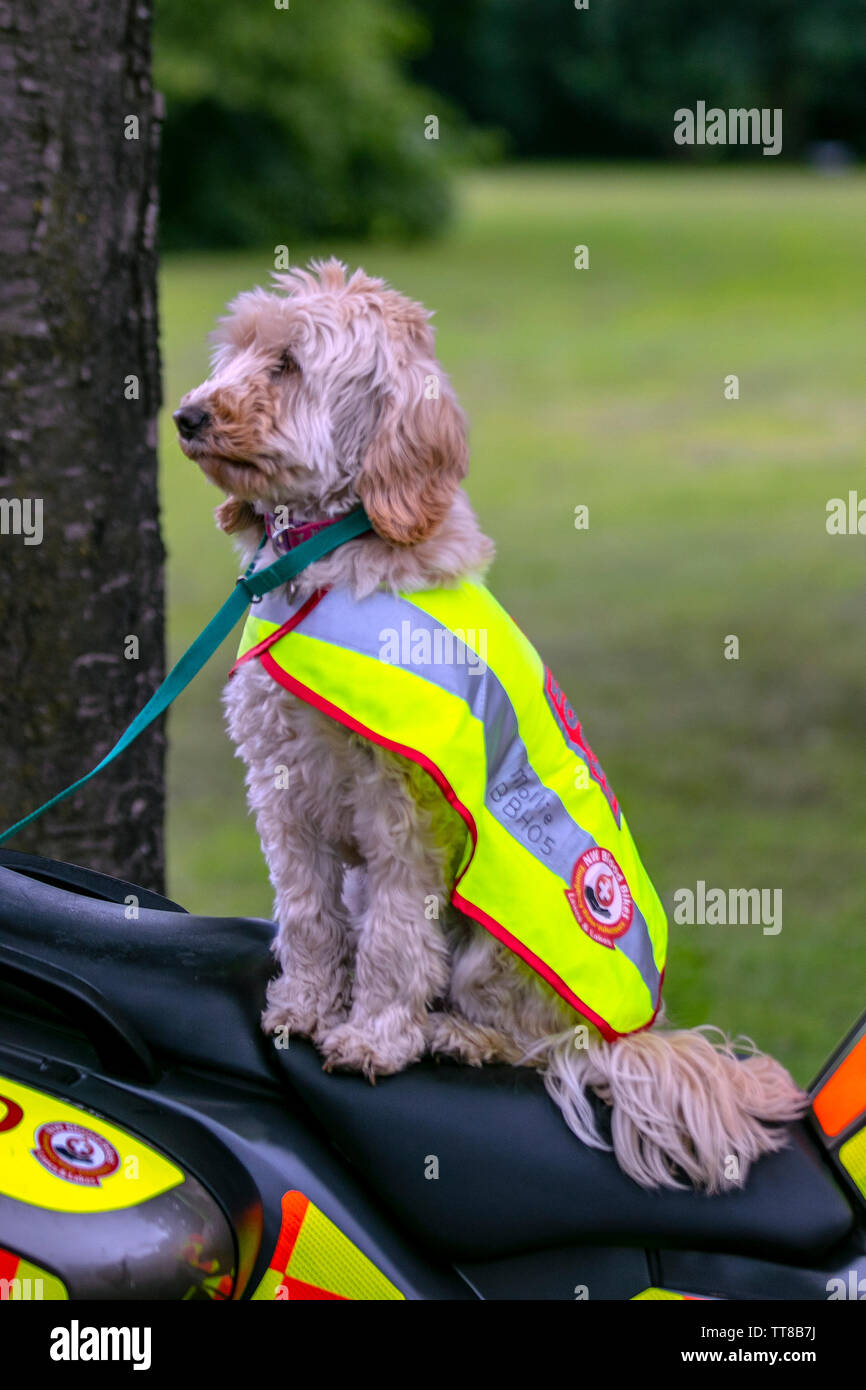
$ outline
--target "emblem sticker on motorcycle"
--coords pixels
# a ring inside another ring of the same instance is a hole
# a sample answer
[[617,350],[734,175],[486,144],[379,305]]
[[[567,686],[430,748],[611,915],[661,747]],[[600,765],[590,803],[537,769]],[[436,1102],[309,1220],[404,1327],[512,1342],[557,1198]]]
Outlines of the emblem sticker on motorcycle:
[[67,1122],[53,1122],[40,1125],[34,1136],[36,1147],[31,1152],[41,1165],[57,1177],[82,1186],[98,1187],[102,1179],[116,1172],[119,1166],[119,1154],[109,1141],[93,1131],[76,1124]]
[[572,887],[565,892],[579,925],[595,941],[612,949],[614,941],[628,930],[632,922],[634,909],[633,899],[625,877],[613,855],[606,849],[594,846],[584,851],[575,863],[572,875]]

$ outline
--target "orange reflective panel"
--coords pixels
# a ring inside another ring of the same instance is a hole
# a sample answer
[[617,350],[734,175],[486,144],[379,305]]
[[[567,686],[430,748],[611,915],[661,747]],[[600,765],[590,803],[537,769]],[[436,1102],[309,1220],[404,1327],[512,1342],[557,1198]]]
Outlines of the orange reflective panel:
[[829,1137],[834,1137],[840,1133],[866,1109],[866,1035],[865,1033],[828,1079],[813,1101],[813,1111],[824,1133]]

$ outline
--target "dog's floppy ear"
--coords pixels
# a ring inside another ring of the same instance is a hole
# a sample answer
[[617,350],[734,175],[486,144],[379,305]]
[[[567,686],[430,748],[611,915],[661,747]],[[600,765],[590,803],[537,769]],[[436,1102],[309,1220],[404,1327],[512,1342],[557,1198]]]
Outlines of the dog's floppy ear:
[[468,470],[468,453],[465,420],[446,379],[433,361],[425,366],[417,363],[401,367],[398,388],[389,394],[376,433],[364,457],[356,488],[377,534],[399,545],[412,545],[430,536],[443,521],[456,489]]
[[214,517],[219,528],[230,535],[249,528],[259,520],[251,503],[245,500],[230,495],[226,500],[217,506],[214,511]]

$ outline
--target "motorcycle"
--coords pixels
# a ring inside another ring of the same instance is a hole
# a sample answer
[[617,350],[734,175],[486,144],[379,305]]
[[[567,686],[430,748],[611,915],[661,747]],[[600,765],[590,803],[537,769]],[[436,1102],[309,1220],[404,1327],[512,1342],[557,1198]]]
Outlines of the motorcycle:
[[269,1040],[258,1026],[267,981],[273,970],[272,921],[195,916],[156,892],[84,868],[9,850],[0,851],[0,1298],[62,1300],[676,1300],[821,1300],[866,1297],[866,1013],[833,1054],[813,1086],[808,1118],[791,1126],[789,1147],[756,1163],[744,1189],[711,1197],[688,1190],[645,1191],[623,1175],[610,1152],[584,1147],[567,1130],[535,1071],[505,1066],[472,1068],[430,1058],[373,1086],[355,1075],[324,1073],[315,1047],[300,1038]]

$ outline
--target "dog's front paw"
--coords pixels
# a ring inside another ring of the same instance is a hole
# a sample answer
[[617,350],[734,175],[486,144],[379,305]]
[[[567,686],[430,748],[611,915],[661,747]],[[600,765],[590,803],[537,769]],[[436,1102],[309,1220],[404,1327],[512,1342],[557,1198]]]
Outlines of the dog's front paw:
[[262,1012],[261,1021],[263,1030],[270,1034],[285,1032],[308,1037],[317,1043],[347,1018],[348,1006],[341,1008],[330,1000],[323,1006],[319,992],[300,988],[285,976],[281,976],[269,982],[267,990],[268,1007]]
[[272,1035],[286,1033],[313,1038],[317,1027],[317,1022],[314,1014],[307,1010],[298,1010],[282,1003],[273,1003],[261,1013],[261,1025],[264,1032]]
[[424,1030],[409,1019],[390,1019],[374,1018],[361,1025],[351,1021],[340,1024],[320,1040],[320,1047],[324,1058],[323,1069],[328,1072],[337,1069],[359,1072],[375,1083],[375,1077],[397,1073],[420,1058],[426,1047]]

